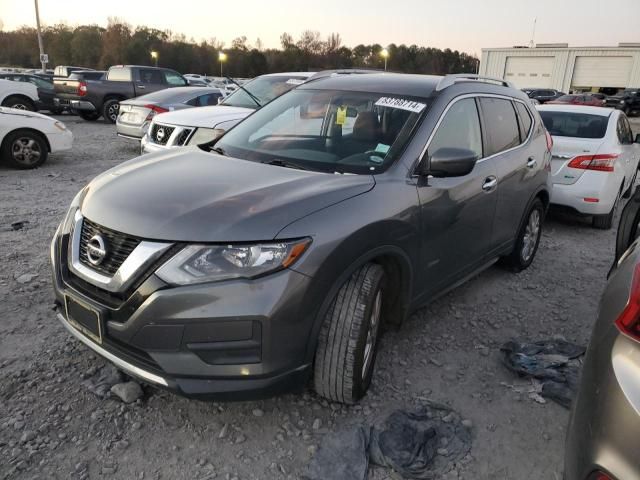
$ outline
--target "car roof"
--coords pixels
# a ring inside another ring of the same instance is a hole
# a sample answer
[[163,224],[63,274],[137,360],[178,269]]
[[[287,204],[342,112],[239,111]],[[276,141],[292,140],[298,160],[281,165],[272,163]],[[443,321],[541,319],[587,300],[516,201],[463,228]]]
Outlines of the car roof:
[[280,73],[274,73],[261,75],[261,77],[303,77],[307,78],[313,75],[318,72],[284,72]]
[[553,104],[551,105],[545,104],[543,105],[537,105],[536,108],[540,111],[556,111],[572,113],[582,113],[607,117],[616,111],[610,108],[602,107],[579,105],[573,105]]
[[385,93],[400,95],[419,97],[426,97],[431,95],[443,78],[442,76],[411,74],[387,73],[370,73],[358,75],[338,75],[321,78],[302,85],[297,89],[329,89],[355,91]]

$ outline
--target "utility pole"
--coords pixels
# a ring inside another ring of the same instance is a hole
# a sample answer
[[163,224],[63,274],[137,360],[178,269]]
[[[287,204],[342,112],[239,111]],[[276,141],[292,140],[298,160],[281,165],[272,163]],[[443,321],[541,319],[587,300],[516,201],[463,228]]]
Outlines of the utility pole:
[[535,46],[535,35],[536,31],[537,17],[535,17],[533,23],[533,28],[530,42],[529,43],[529,48],[534,48]]
[[37,27],[37,32],[39,48],[40,58],[41,63],[42,67],[42,73],[46,73],[46,66],[48,62],[48,57],[45,55],[44,50],[40,22],[39,11],[38,0],[34,0],[35,2],[35,8]]

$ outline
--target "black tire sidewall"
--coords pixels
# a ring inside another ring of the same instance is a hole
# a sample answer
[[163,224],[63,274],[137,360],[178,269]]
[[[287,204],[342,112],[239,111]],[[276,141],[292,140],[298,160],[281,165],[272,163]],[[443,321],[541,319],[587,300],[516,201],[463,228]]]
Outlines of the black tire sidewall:
[[[385,277],[381,274],[374,282],[365,308],[364,317],[364,321],[360,329],[357,340],[354,358],[355,358],[353,372],[353,398],[357,400],[363,397],[366,393],[371,383],[375,366],[378,351],[378,347],[383,320],[383,314],[385,310],[384,299],[384,287]],[[369,370],[363,379],[362,372],[364,365],[364,354],[368,330],[370,316],[374,307],[376,297],[379,291],[382,291],[382,302],[380,316],[377,328],[378,328],[377,337],[373,347],[372,355]]]
[[101,116],[99,112],[79,112],[78,114],[83,120],[90,121],[94,121],[98,120]]
[[36,111],[35,106],[32,101],[14,97],[10,97],[6,102],[5,106],[9,108],[15,108],[15,105],[23,105],[28,108],[23,109],[29,111]]
[[[25,170],[37,168],[45,162],[48,156],[48,149],[47,144],[42,135],[31,131],[19,131],[13,132],[6,136],[3,144],[1,153],[4,161],[11,167],[13,168]],[[20,137],[27,137],[32,139],[37,142],[41,150],[41,155],[39,161],[32,165],[24,165],[17,162],[13,159],[12,148],[13,143]]]

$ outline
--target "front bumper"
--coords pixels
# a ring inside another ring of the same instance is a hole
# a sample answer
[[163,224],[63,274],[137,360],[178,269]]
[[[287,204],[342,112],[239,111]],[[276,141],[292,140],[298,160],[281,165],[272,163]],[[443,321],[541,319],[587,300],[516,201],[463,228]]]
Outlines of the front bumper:
[[152,141],[147,132],[142,136],[141,143],[141,154],[151,153],[169,150],[169,149],[174,147],[163,145],[156,144]]
[[565,459],[565,480],[584,480],[591,472],[599,470],[605,471],[617,479],[623,480],[640,478],[640,457],[638,451],[637,441],[640,436],[640,348],[636,342],[617,332],[613,326],[603,339],[595,339],[596,345],[588,352],[583,369],[579,392],[576,398],[568,430]]
[[52,154],[53,153],[71,149],[73,142],[73,133],[68,129],[64,131],[59,133],[51,133],[47,135]]
[[97,110],[96,108],[91,102],[78,100],[71,100],[69,103],[70,108],[75,111],[80,111],[93,112]]
[[[314,317],[306,297],[311,278],[289,269],[251,281],[239,280],[171,288],[152,273],[140,278],[130,291],[121,296],[101,291],[74,275],[68,268],[66,262],[68,235],[57,237],[52,243],[52,257],[56,302],[59,308],[58,318],[70,332],[93,350],[132,376],[189,397],[241,400],[276,395],[305,385],[311,371],[306,348]],[[66,319],[65,297],[89,306],[100,314],[102,340],[100,344],[81,333]]]

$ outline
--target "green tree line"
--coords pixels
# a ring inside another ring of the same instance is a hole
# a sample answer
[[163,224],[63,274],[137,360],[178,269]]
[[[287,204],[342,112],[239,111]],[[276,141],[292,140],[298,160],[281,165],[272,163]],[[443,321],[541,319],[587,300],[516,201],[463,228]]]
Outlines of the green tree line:
[[[361,44],[351,48],[343,45],[340,35],[335,32],[324,39],[318,31],[304,31],[297,40],[287,33],[280,35],[281,47],[264,49],[259,38],[252,45],[244,35],[234,39],[228,47],[214,37],[206,41],[197,42],[182,35],[143,26],[134,27],[116,18],[110,18],[106,28],[96,25],[71,26],[60,24],[44,28],[43,35],[45,50],[49,55],[49,66],[70,65],[104,69],[116,64],[153,65],[150,51],[158,52],[158,65],[172,68],[182,73],[219,74],[218,54],[223,50],[227,55],[223,73],[238,77],[251,77],[266,73],[288,71],[309,71],[340,68],[384,68],[384,60],[380,54],[384,46],[377,44],[367,45]],[[392,44],[388,46],[388,70],[409,73],[438,74],[476,72],[478,57],[454,50]],[[12,31],[0,31],[0,66],[35,68],[40,66],[36,30],[25,26]]]

